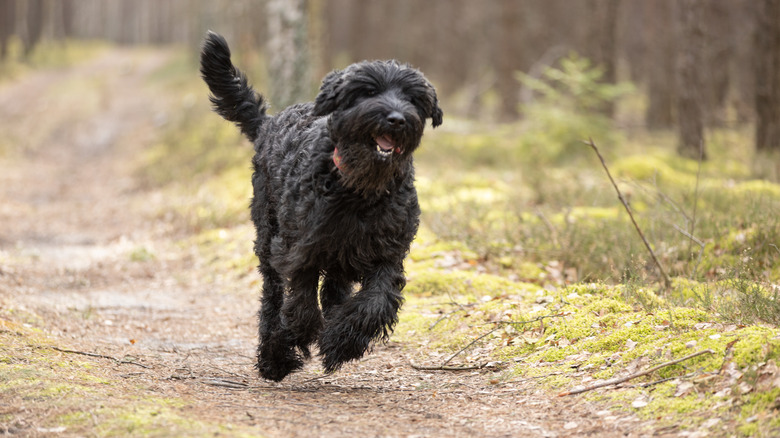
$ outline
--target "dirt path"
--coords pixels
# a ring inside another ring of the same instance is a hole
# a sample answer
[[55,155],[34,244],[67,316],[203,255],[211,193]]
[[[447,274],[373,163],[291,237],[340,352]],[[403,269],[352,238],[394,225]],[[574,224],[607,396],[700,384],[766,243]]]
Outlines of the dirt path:
[[[107,378],[124,380],[138,393],[178,400],[177,408],[186,418],[235,425],[263,436],[641,436],[638,419],[603,411],[580,398],[559,399],[520,382],[491,386],[483,372],[422,372],[409,367],[410,347],[392,342],[376,348],[373,354],[332,376],[323,376],[316,361],[278,385],[260,380],[252,370],[255,336],[256,291],[220,292],[226,288],[196,280],[203,265],[196,252],[173,242],[170,225],[154,219],[156,209],[166,201],[160,194],[139,190],[130,170],[140,151],[154,140],[161,115],[176,108],[146,88],[144,78],[165,61],[165,54],[113,50],[91,61],[63,71],[36,73],[17,81],[0,85],[0,126],[21,147],[0,161],[0,309],[19,309],[39,317],[34,322],[63,349],[126,359],[123,364],[104,358],[78,355],[101,369]],[[68,430],[37,429],[58,406],[5,399],[17,421],[15,431],[22,435],[68,434]],[[69,85],[89,80],[91,92],[72,93]],[[178,435],[174,427],[158,434]],[[155,257],[142,257],[150,247]]]

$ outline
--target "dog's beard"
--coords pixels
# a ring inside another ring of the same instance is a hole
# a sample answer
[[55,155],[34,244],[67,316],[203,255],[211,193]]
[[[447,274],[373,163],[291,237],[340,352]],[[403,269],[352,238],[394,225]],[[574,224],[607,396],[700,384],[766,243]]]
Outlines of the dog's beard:
[[400,129],[390,129],[381,122],[384,114],[357,116],[358,109],[332,114],[330,124],[331,136],[336,145],[342,181],[346,186],[367,197],[381,195],[390,189],[394,183],[412,172],[412,154],[419,144],[422,136],[423,124],[416,115],[407,115],[405,126]]

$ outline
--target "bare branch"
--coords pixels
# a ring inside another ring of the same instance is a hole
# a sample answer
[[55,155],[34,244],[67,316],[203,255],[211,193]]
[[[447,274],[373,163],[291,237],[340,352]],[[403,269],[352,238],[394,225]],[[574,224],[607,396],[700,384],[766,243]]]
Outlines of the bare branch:
[[635,373],[625,377],[607,380],[587,387],[559,393],[558,396],[565,396],[578,394],[604,387],[620,384],[638,377],[644,376],[652,373],[662,368],[677,364],[686,360],[705,354],[713,354],[716,352],[711,349],[707,349],[692,354],[679,359],[667,362],[656,366],[641,372]]
[[650,245],[646,239],[641,229],[638,225],[627,202],[620,191],[609,170],[603,157],[591,138],[587,143],[594,150],[600,160],[602,165],[606,172],[609,179],[617,193],[618,197],[628,214],[634,226],[654,261],[664,281],[664,285],[667,290],[671,287],[671,281],[662,265],[656,256]]
[[80,351],[60,348],[55,346],[51,346],[52,349],[59,352],[71,354],[76,354],[91,357],[107,359],[111,360],[119,364],[126,364],[135,365],[144,368],[149,369],[150,367],[139,363],[134,361],[122,360],[116,358],[111,356],[94,353]]
[[410,361],[409,363],[411,367],[417,370],[430,371],[438,370],[445,371],[454,371],[473,370],[480,369],[484,368],[487,364],[485,363],[477,365],[471,366],[447,366],[443,365],[433,366],[423,366],[417,365]]

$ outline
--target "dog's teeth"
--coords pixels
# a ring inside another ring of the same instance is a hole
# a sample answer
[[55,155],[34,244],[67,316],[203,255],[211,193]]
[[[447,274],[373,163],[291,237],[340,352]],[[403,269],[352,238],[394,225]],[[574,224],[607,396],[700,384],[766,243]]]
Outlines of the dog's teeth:
[[376,147],[376,151],[383,157],[387,157],[391,155],[392,154],[392,150],[389,151],[383,150],[377,143]]

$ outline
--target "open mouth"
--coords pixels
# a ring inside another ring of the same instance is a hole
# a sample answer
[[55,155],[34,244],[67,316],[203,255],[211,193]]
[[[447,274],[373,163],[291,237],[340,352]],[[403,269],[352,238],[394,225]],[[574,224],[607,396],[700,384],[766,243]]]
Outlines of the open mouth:
[[394,152],[398,153],[402,153],[402,149],[398,146],[396,146],[395,142],[391,137],[385,135],[373,138],[376,143],[376,150],[380,157],[387,158],[391,156]]

